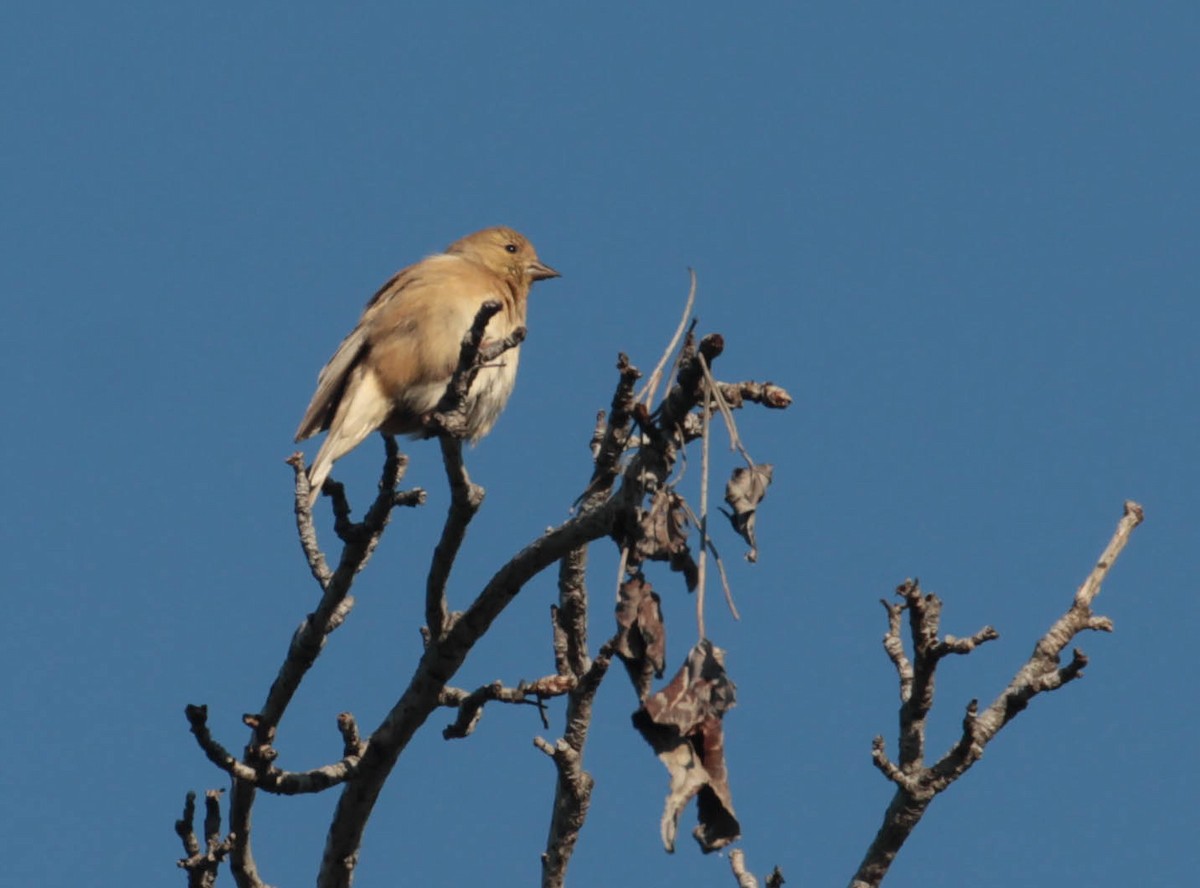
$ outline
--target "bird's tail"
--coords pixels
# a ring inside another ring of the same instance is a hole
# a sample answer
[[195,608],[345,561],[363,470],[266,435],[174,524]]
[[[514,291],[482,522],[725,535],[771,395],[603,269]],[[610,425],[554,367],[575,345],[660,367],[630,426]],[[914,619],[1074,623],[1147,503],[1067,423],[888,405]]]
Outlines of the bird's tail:
[[310,485],[309,506],[314,504],[335,461],[358,445],[372,432],[380,427],[390,412],[390,401],[383,393],[373,372],[360,365],[352,371],[329,428],[328,434],[308,471]]

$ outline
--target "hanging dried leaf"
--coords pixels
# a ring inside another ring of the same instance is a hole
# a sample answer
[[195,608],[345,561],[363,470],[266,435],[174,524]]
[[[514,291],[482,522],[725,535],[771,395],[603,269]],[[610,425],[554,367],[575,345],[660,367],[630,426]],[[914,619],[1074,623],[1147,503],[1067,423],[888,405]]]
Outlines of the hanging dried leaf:
[[683,498],[670,488],[660,488],[654,495],[649,508],[641,511],[633,543],[629,553],[629,565],[634,568],[647,560],[668,562],[673,570],[683,573],[688,590],[694,590],[698,581],[698,570],[689,548],[688,537],[689,524]]
[[756,513],[757,507],[764,497],[773,475],[773,466],[769,464],[757,464],[750,468],[743,467],[734,470],[726,487],[725,501],[733,511],[721,510],[729,519],[733,527],[746,541],[750,547],[746,555],[747,561],[756,562],[758,553],[755,533]]
[[680,813],[690,799],[696,796],[699,825],[692,832],[705,854],[721,848],[740,838],[740,827],[733,809],[724,758],[722,717],[735,704],[735,687],[724,671],[724,652],[705,639],[692,648],[683,666],[666,688],[647,698],[633,717],[634,724],[667,768],[670,776],[670,785],[661,823],[662,839],[667,852],[673,852]]
[[637,690],[639,699],[644,699],[651,687],[652,676],[661,678],[665,667],[665,633],[659,597],[640,572],[620,587],[616,615],[618,630],[615,652],[622,660]]

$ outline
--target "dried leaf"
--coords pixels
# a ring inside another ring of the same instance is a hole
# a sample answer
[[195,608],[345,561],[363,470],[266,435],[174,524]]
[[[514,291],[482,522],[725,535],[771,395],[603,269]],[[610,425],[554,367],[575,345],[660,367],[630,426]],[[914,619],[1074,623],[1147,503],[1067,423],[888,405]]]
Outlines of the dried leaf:
[[634,724],[667,768],[670,776],[670,784],[661,824],[664,847],[670,852],[674,849],[679,816],[689,800],[696,796],[699,825],[692,833],[705,853],[720,849],[740,837],[740,826],[734,814],[724,759],[722,717],[735,704],[735,687],[724,671],[724,652],[707,640],[702,640],[689,653],[683,666],[666,688],[647,698],[633,717]]
[[616,615],[618,630],[615,652],[622,660],[641,698],[648,694],[653,676],[661,678],[665,667],[665,650],[666,640],[659,596],[642,574],[638,574],[620,586]]
[[688,546],[688,534],[689,524],[683,498],[671,488],[660,488],[654,495],[649,508],[641,511],[634,539],[629,554],[629,565],[635,567],[647,560],[667,561],[673,570],[683,572],[688,590],[694,590],[698,581],[698,570]]
[[758,553],[755,533],[756,513],[757,507],[764,497],[773,475],[773,466],[769,464],[757,464],[750,468],[743,467],[734,470],[727,485],[724,499],[733,511],[721,510],[729,519],[733,527],[746,541],[750,547],[746,555],[747,561],[756,562]]

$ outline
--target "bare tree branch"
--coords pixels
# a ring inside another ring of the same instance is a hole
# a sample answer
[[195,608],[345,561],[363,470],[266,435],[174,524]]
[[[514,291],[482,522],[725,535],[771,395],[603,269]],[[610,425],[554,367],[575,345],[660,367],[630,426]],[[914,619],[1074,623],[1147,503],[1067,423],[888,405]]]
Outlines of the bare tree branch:
[[481,306],[470,328],[462,340],[458,365],[436,410],[427,422],[428,428],[437,433],[451,493],[451,502],[441,537],[434,551],[426,588],[426,626],[428,637],[436,639],[443,636],[451,619],[446,598],[446,586],[450,572],[470,522],[483,502],[484,489],[470,481],[462,456],[462,439],[467,435],[467,398],[470,387],[483,367],[523,341],[526,328],[518,326],[509,337],[484,345],[483,339],[487,323],[502,307],[498,301],[488,301]]
[[[711,362],[723,350],[723,340],[716,334],[705,337],[698,349],[688,340],[682,349],[677,380],[658,410],[657,446],[642,446],[625,467],[619,492],[604,499],[604,487],[589,486],[575,516],[528,545],[497,572],[471,604],[449,627],[442,638],[431,637],[407,689],[371,736],[356,779],[345,785],[331,824],[318,882],[321,888],[348,888],[356,862],[363,830],[383,784],[409,740],[439,702],[442,691],[480,637],[530,579],[572,551],[613,532],[619,515],[629,517],[650,488],[655,489],[666,481],[682,444],[679,429],[685,416],[700,402],[703,375],[696,354]],[[622,371],[622,383],[636,377],[629,367]],[[651,428],[643,408],[642,428]]]
[[[889,626],[883,645],[899,674],[901,693],[899,762],[893,763],[887,758],[882,736],[874,738],[872,753],[874,764],[897,787],[882,824],[850,884],[852,888],[873,888],[881,883],[897,853],[921,819],[932,800],[979,760],[987,743],[1040,692],[1054,690],[1081,676],[1088,659],[1077,649],[1069,665],[1061,666],[1061,655],[1074,636],[1086,630],[1112,631],[1111,621],[1093,614],[1090,607],[1111,567],[1144,517],[1140,505],[1128,501],[1112,538],[1091,573],[1077,591],[1070,607],[1037,643],[1028,661],[1020,668],[1008,686],[985,711],[979,714],[977,701],[972,700],[965,709],[960,740],[932,767],[925,766],[925,721],[933,702],[936,663],[949,654],[964,654],[999,635],[988,626],[968,638],[938,637],[941,603],[935,595],[923,595],[916,580],[907,581],[896,590],[905,601],[900,605],[886,604]],[[909,662],[899,637],[901,611],[908,610],[913,659]]]
[[594,466],[592,477],[586,488],[573,504],[577,509],[588,500],[597,501],[605,496],[619,476],[619,464],[628,444],[632,427],[632,418],[635,407],[633,385],[641,375],[639,370],[631,364],[627,355],[621,352],[618,356],[617,368],[620,375],[618,384],[611,403],[611,409],[606,421],[602,411],[598,416],[591,444]]
[[[208,759],[242,784],[255,787],[272,794],[293,795],[317,793],[351,779],[356,771],[364,748],[364,744],[351,742],[348,738],[358,733],[352,717],[344,712],[339,717],[339,730],[343,733],[344,747],[350,747],[339,762],[302,772],[291,772],[274,767],[277,751],[268,744],[257,745],[247,756],[254,764],[238,760],[213,738],[207,726],[207,706],[188,706],[186,713],[196,740]],[[253,715],[246,720],[254,722]],[[250,724],[257,731],[258,725]]]
[[194,827],[196,794],[192,792],[187,793],[182,819],[175,822],[175,830],[183,844],[185,857],[179,860],[177,865],[188,872],[188,888],[211,888],[216,882],[220,863],[230,852],[234,838],[232,834],[221,839],[219,799],[224,790],[208,790],[206,794],[205,804],[206,812],[203,825],[205,840],[203,848],[195,833]]
[[505,687],[499,680],[469,692],[456,688],[444,688],[440,696],[440,706],[458,708],[457,720],[443,729],[443,740],[464,738],[473,733],[482,715],[485,703],[492,702],[534,706],[538,709],[544,728],[549,726],[543,701],[566,694],[573,688],[575,683],[572,677],[558,674],[544,677],[533,682],[521,682],[515,687]]
[[717,381],[717,386],[727,406],[731,408],[740,408],[746,400],[773,409],[786,409],[792,402],[792,397],[784,388],[771,382],[758,383],[751,381],[736,383],[725,383]]
[[[227,859],[239,888],[264,888],[251,851],[251,814],[258,789],[287,796],[343,786],[328,834],[317,885],[323,888],[349,888],[356,867],[362,836],[379,792],[413,735],[439,706],[457,709],[455,720],[442,731],[446,740],[472,734],[488,702],[535,706],[547,730],[546,699],[567,696],[562,737],[533,743],[555,762],[556,792],[542,864],[542,885],[561,887],[590,805],[594,782],[582,763],[596,694],[616,651],[626,662],[644,713],[650,700],[664,728],[677,729],[672,787],[664,817],[664,843],[672,849],[679,813],[696,796],[702,824],[695,833],[704,851],[716,850],[740,837],[728,783],[720,717],[734,700],[720,651],[705,638],[703,599],[707,552],[712,552],[736,618],[723,567],[708,533],[707,495],[710,415],[717,408],[758,486],[741,496],[730,519],[755,554],[753,510],[765,493],[771,467],[754,463],[740,438],[731,411],[749,402],[777,409],[791,405],[792,395],[772,382],[720,382],[709,371],[725,344],[715,333],[696,342],[689,321],[695,293],[695,274],[680,327],[641,393],[633,393],[640,373],[622,353],[610,412],[599,412],[588,444],[594,467],[569,519],[526,545],[497,570],[462,612],[451,611],[447,596],[449,577],[485,492],[468,475],[462,451],[470,389],[479,372],[524,340],[524,327],[505,339],[484,342],[485,328],[501,306],[486,302],[461,342],[458,365],[436,410],[422,418],[427,435],[438,437],[452,499],[426,578],[424,650],[406,686],[372,734],[364,740],[352,715],[338,715],[342,759],[305,772],[277,768],[276,733],[281,717],[330,636],[354,608],[351,585],[373,554],[396,506],[423,504],[424,491],[397,491],[407,463],[392,437],[384,435],[385,461],[377,495],[361,521],[354,522],[344,487],[330,477],[323,484],[343,550],[332,568],[317,540],[303,456],[293,455],[296,527],[305,562],[323,592],[316,608],[298,627],[261,711],[243,717],[252,734],[239,759],[212,737],[204,706],[188,706],[187,716],[200,750],[232,779],[228,836],[220,836],[219,791],[207,793],[203,843],[195,831],[195,795],[190,793],[175,831],[183,844],[189,886],[212,886],[221,862]],[[1112,621],[1090,610],[1111,567],[1142,518],[1141,507],[1130,501],[1110,543],[1062,616],[1053,624],[1003,692],[984,710],[974,699],[964,709],[958,739],[938,761],[927,765],[926,725],[934,703],[936,668],[947,655],[965,655],[999,636],[989,625],[964,638],[940,633],[942,602],[911,579],[896,589],[901,603],[883,602],[888,617],[883,646],[896,671],[900,697],[898,750],[892,761],[881,736],[873,739],[872,762],[896,790],[851,886],[877,886],[930,803],[979,760],[988,742],[1036,696],[1080,678],[1089,660],[1078,648],[1064,666],[1063,654],[1079,632],[1113,630]],[[527,582],[557,562],[559,601],[551,610],[554,674],[508,687],[498,680],[469,691],[448,685],[477,643]],[[666,633],[656,595],[638,571],[645,560],[667,560],[688,577],[689,513],[700,532],[698,625],[701,641],[669,688],[651,695],[653,675],[661,676]],[[621,554],[618,635],[590,656],[587,635],[589,611],[585,576],[589,543],[611,536]],[[686,468],[685,447],[703,437],[699,519],[676,489]],[[741,888],[759,885],[739,849],[730,853],[730,869]],[[657,389],[672,355],[674,383],[654,408]],[[684,730],[674,721],[699,706],[706,718]],[[770,888],[784,884],[778,867],[764,882]],[[902,638],[905,611],[910,651]],[[706,672],[692,661],[718,664]]]
[[[721,336],[711,335],[696,343],[689,331],[675,358],[674,383],[653,413],[635,399],[633,389],[640,373],[623,354],[618,361],[619,378],[609,415],[600,414],[589,443],[594,468],[571,518],[529,543],[498,570],[462,612],[451,612],[446,595],[450,573],[485,492],[468,478],[461,447],[468,393],[480,369],[522,341],[524,329],[501,341],[483,342],[483,333],[498,305],[486,304],[461,344],[459,365],[436,410],[423,418],[428,434],[438,436],[451,493],[450,508],[426,578],[425,647],[406,688],[371,735],[363,740],[353,717],[343,712],[337,720],[343,748],[341,760],[304,772],[277,768],[276,731],[284,712],[333,631],[346,619],[355,603],[349,589],[378,544],[394,507],[424,503],[423,491],[396,491],[407,463],[392,437],[384,436],[386,458],[377,496],[361,521],[354,522],[344,486],[331,478],[322,487],[332,506],[335,532],[343,545],[336,567],[331,567],[317,540],[303,456],[294,454],[296,530],[308,569],[323,590],[317,608],[299,625],[261,711],[243,717],[252,735],[239,759],[212,737],[204,706],[188,706],[187,715],[201,751],[232,778],[229,838],[214,839],[206,859],[189,825],[180,834],[193,865],[188,878],[215,877],[217,864],[227,858],[239,888],[264,888],[251,851],[251,814],[258,789],[277,794],[313,793],[341,784],[342,790],[330,828],[318,880],[319,886],[349,886],[365,825],[382,786],[411,737],[440,705],[457,708],[457,718],[443,733],[448,738],[470,735],[488,702],[536,705],[545,725],[545,698],[567,695],[564,732],[557,742],[536,741],[556,762],[556,797],[543,863],[543,884],[561,885],[588,808],[593,781],[582,762],[596,692],[609,666],[616,639],[608,641],[592,659],[587,648],[588,603],[584,577],[589,543],[609,535],[624,553],[648,498],[668,490],[678,459],[689,439],[699,404],[724,396],[735,407],[750,399],[778,408],[790,402],[790,396],[771,384],[716,382],[706,367],[724,348]],[[508,687],[497,681],[469,691],[447,685],[473,648],[512,599],[534,577],[555,562],[559,564],[559,603],[552,609],[555,674]],[[212,809],[211,837],[220,824],[215,798]],[[636,442],[630,440],[634,422],[641,430]],[[716,549],[704,535],[701,550]]]
[[434,550],[426,587],[426,616],[427,638],[440,639],[449,627],[451,619],[446,598],[446,586],[452,566],[464,539],[467,527],[483,502],[484,490],[471,482],[462,457],[462,441],[443,435],[438,437],[451,494],[451,501],[441,537]]
[[[307,616],[295,632],[277,676],[259,713],[248,718],[253,724],[252,736],[245,750],[244,761],[253,770],[253,764],[272,744],[276,727],[305,675],[322,651],[328,637],[345,620],[355,601],[348,593],[356,575],[367,564],[387,525],[393,508],[398,505],[418,505],[424,502],[424,492],[416,490],[399,494],[396,489],[407,466],[407,458],[400,454],[394,438],[384,435],[385,458],[376,497],[361,522],[353,523],[342,485],[328,478],[323,488],[333,500],[335,531],[344,544],[337,569],[331,572],[318,544],[311,510],[308,505],[308,481],[302,455],[296,453],[288,461],[295,474],[295,509],[298,534],[305,557],[323,593],[315,611]],[[255,784],[234,776],[230,805],[230,826],[235,839],[230,856],[230,866],[239,888],[261,888],[265,885],[259,876],[252,852],[252,811],[256,790]]]
[[542,856],[542,888],[560,888],[565,882],[566,870],[588,811],[594,780],[582,767],[583,752],[591,722],[594,699],[611,661],[612,641],[604,645],[569,694],[565,716],[566,728],[564,735],[552,745],[538,736],[534,743],[554,761],[557,773],[555,796],[545,851]]
[[533,743],[554,761],[557,773],[556,789],[550,830],[547,842],[547,851],[542,854],[542,888],[558,888],[565,884],[565,871],[589,809],[594,780],[582,767],[582,754],[562,738],[552,744],[537,736]]
[[560,888],[564,884],[566,871],[589,807],[594,780],[582,767],[583,752],[591,722],[595,695],[611,661],[614,641],[606,643],[593,661],[587,653],[587,626],[588,596],[585,580],[587,557],[587,547],[578,547],[559,561],[559,604],[552,609],[552,623],[557,669],[572,683],[566,706],[564,735],[552,745],[540,737],[534,738],[535,745],[554,760],[557,775],[555,795],[545,851],[541,859],[543,888]]
[[356,780],[346,784],[332,822],[318,884],[324,886],[348,886],[367,819],[385,779],[410,739],[439,703],[442,689],[462,664],[472,647],[527,581],[569,551],[608,533],[615,507],[607,505],[588,513],[581,513],[526,547],[498,571],[473,603],[441,639],[431,639],[406,690],[371,737]]

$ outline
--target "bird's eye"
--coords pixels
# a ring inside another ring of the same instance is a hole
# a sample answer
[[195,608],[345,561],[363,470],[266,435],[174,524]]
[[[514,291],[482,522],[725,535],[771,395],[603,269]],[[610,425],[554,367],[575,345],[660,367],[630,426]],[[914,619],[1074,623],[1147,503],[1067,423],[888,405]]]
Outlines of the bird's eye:
[[505,245],[505,249],[508,253],[512,254],[517,252],[517,247],[514,243],[509,243]]

